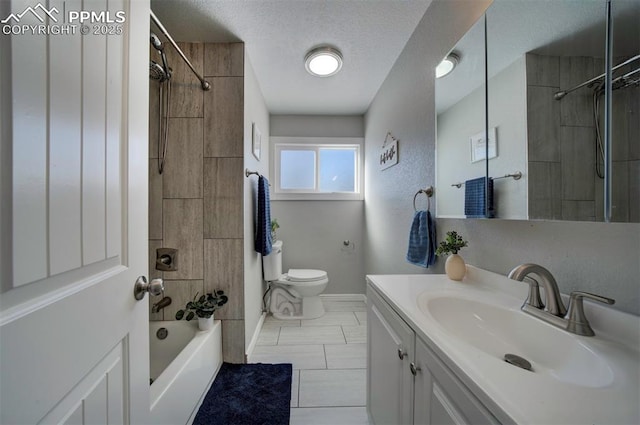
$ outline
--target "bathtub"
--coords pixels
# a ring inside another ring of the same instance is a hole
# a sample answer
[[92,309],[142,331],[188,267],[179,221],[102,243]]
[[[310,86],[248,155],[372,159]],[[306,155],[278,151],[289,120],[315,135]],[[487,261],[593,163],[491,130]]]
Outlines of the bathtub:
[[[150,374],[152,381],[150,389],[150,401],[152,424],[185,424],[192,420],[194,411],[200,404],[202,399],[216,375],[222,363],[221,322],[217,320],[209,331],[198,331],[197,321],[151,321],[150,326]],[[167,338],[161,341],[155,334],[161,328],[165,328],[168,332]]]

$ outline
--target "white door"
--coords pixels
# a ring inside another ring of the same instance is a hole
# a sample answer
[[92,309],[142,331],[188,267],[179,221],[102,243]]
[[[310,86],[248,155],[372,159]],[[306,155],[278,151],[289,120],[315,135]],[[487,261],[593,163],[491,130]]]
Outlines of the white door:
[[[149,2],[142,0],[14,0],[0,4],[1,36],[0,59],[2,122],[0,231],[0,424],[66,423],[71,424],[149,423],[148,297],[136,302],[132,293],[135,280],[147,271],[147,135]],[[82,23],[71,20],[71,13],[84,11],[95,12]],[[44,27],[49,33],[28,30],[29,25]]]

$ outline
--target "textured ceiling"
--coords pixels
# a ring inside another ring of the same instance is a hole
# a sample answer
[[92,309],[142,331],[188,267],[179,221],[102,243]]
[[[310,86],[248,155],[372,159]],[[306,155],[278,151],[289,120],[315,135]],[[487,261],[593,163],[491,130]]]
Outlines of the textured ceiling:
[[[273,114],[302,114],[335,115],[363,114],[366,110],[424,14],[431,0],[215,0],[151,0],[151,8],[176,41],[197,41],[210,42],[243,41],[269,110]],[[340,49],[344,58],[343,68],[337,75],[326,78],[313,77],[304,70],[304,57],[307,51],[321,44],[330,44]]]

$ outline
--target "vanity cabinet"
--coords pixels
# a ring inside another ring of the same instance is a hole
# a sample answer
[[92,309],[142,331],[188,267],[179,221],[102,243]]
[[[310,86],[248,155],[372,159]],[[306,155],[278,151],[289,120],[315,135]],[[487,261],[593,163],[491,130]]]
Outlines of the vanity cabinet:
[[377,425],[418,424],[422,425],[435,424],[441,425],[450,424],[498,424],[499,422],[442,361],[434,352],[373,288],[369,283],[367,287],[368,313],[368,342],[367,408],[373,423]]
[[415,348],[415,333],[377,294],[374,290],[368,287],[367,292],[368,305],[367,309],[367,404],[369,413],[375,424],[413,424],[414,378],[409,368],[409,359],[413,359]]

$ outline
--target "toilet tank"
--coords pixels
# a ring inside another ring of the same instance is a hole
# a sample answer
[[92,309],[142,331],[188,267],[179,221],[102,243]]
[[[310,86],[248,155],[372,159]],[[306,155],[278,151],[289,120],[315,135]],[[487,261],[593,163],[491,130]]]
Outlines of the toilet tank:
[[273,281],[277,280],[281,277],[282,273],[282,241],[278,240],[272,244],[272,250],[270,254],[263,257],[263,277],[265,281]]

